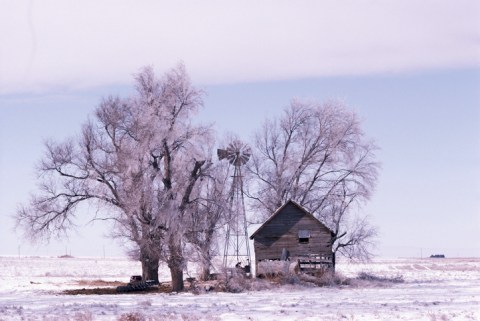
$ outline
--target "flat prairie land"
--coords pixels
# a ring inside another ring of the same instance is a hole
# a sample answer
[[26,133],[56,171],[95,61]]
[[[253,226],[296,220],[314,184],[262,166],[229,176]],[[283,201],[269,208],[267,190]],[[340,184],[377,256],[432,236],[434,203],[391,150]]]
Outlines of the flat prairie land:
[[[215,291],[172,293],[168,291],[169,270],[165,267],[160,268],[163,290],[131,293],[118,295],[113,289],[126,283],[131,275],[140,274],[140,263],[123,258],[67,258],[45,257],[0,257],[0,320],[74,320],[78,321],[103,320],[139,321],[144,320],[352,320],[426,320],[430,321],[461,320],[480,320],[480,258],[417,259],[413,258],[376,259],[368,263],[350,263],[341,261],[337,267],[337,279],[342,282],[323,286],[316,286],[311,283],[297,282],[294,278],[282,285],[262,282],[246,291],[238,293]],[[103,291],[95,294],[96,289]],[[190,273],[184,277],[196,275]]]

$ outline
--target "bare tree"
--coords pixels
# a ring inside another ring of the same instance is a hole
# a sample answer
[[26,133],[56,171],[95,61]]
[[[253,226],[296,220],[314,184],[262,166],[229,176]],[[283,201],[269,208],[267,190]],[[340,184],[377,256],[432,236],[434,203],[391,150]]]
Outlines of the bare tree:
[[367,260],[371,258],[372,254],[371,250],[375,245],[374,240],[377,235],[377,229],[369,223],[367,216],[362,216],[358,211],[360,207],[359,201],[364,201],[361,194],[353,188],[349,189],[347,181],[341,181],[331,193],[328,201],[330,205],[325,207],[322,213],[321,218],[324,222],[328,222],[334,234],[331,241],[333,245],[332,249],[333,253],[333,266],[335,267],[336,256],[338,252],[345,257],[352,259]]
[[379,166],[375,159],[376,146],[365,138],[355,113],[346,109],[343,105],[337,102],[329,102],[325,104],[312,103],[293,100],[280,118],[266,121],[255,137],[255,149],[252,161],[247,166],[255,182],[248,190],[253,206],[265,218],[291,198],[309,210],[336,233],[332,239],[334,251],[357,257],[370,253],[363,245],[367,246],[375,233],[366,219],[352,220],[352,210],[368,200],[377,180]]
[[80,138],[67,140],[61,143],[47,142],[46,153],[39,165],[40,189],[27,206],[21,206],[17,212],[17,223],[33,238],[63,236],[74,224],[77,207],[84,202],[95,204],[99,208],[91,219],[105,219],[114,221],[113,236],[125,238],[135,244],[135,252],[142,263],[142,271],[145,278],[158,280],[159,261],[165,261],[170,268],[173,288],[178,291],[183,289],[183,270],[185,262],[183,254],[186,214],[191,202],[190,198],[195,186],[211,165],[207,151],[202,149],[205,142],[212,140],[209,128],[191,125],[191,117],[202,104],[202,92],[191,86],[183,64],[170,71],[161,79],[156,78],[151,68],[145,68],[135,78],[136,94],[126,99],[111,97],[105,99],[96,110],[95,117],[84,125]]

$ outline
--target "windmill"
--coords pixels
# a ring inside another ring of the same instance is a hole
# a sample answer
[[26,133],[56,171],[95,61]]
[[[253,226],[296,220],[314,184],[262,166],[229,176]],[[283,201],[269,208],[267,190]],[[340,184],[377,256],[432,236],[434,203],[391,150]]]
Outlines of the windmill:
[[251,262],[245,210],[243,186],[243,180],[241,167],[247,163],[251,154],[250,148],[245,144],[238,140],[234,140],[226,149],[218,149],[217,153],[219,160],[226,159],[234,168],[234,173],[232,177],[232,185],[229,194],[228,204],[229,208],[227,223],[226,237],[223,262],[225,268],[233,263],[237,266],[244,266],[246,272],[249,272]]

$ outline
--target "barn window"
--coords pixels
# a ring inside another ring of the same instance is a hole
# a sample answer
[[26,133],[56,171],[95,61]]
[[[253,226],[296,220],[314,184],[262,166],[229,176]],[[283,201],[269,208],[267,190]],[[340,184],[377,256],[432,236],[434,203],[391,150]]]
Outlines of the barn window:
[[310,235],[310,231],[308,230],[299,230],[298,235],[300,245],[301,244],[307,244],[309,243]]

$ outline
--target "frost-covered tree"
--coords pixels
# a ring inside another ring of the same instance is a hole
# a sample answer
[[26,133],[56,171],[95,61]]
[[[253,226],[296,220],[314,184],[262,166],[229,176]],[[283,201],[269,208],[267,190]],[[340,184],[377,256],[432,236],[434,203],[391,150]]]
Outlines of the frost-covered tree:
[[255,183],[250,189],[249,194],[254,208],[265,218],[290,199],[294,200],[310,211],[334,231],[333,250],[354,257],[369,257],[369,246],[376,230],[370,226],[368,220],[361,217],[357,210],[359,206],[369,199],[377,180],[379,166],[375,159],[376,146],[373,142],[366,139],[356,114],[337,102],[330,102],[323,104],[293,100],[283,113],[281,117],[266,121],[260,131],[256,133],[254,143],[255,147],[252,159],[247,165]]
[[189,229],[186,234],[189,245],[193,248],[191,259],[197,263],[199,269],[198,274],[199,280],[208,280],[210,276],[214,257],[218,255],[218,246],[220,235],[219,231],[225,222],[225,217],[228,212],[228,197],[229,187],[227,183],[228,173],[228,168],[224,162],[215,162],[209,170],[209,175],[202,178],[202,184],[198,184],[196,189],[192,198],[192,205],[189,210]]
[[158,268],[160,260],[166,262],[170,268],[174,290],[183,290],[183,280],[185,233],[189,229],[186,215],[191,205],[191,194],[211,165],[209,153],[201,147],[212,140],[209,128],[191,124],[192,117],[202,104],[202,92],[192,86],[183,64],[165,73],[162,79],[156,78],[152,68],[144,68],[135,78],[136,92],[129,98],[108,97],[96,109],[94,117],[83,126],[82,133],[78,139],[70,139],[63,142],[47,142],[46,153],[39,165],[40,190],[31,198],[29,205],[19,207],[16,215],[18,224],[33,238],[60,236],[66,233],[73,226],[79,205],[86,202],[98,206],[92,218],[113,220],[112,236],[124,238],[134,244],[133,252],[142,263],[142,270],[144,278],[158,280]]

